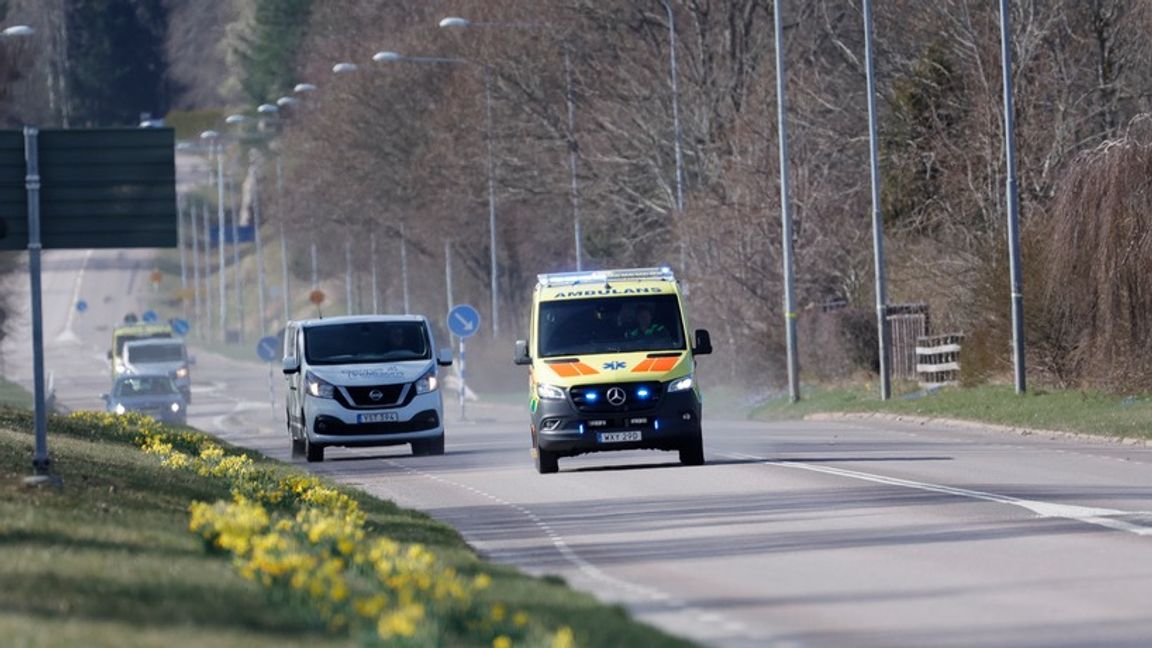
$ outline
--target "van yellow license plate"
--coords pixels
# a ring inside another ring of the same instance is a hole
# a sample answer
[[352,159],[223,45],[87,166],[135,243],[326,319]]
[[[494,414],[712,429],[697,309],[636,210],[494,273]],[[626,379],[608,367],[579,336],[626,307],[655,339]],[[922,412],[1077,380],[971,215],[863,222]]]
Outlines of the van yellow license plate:
[[399,422],[399,414],[396,412],[384,412],[381,413],[357,414],[357,423]]
[[598,433],[598,439],[600,443],[607,443],[630,442],[642,440],[642,435],[640,431],[628,431],[624,432]]

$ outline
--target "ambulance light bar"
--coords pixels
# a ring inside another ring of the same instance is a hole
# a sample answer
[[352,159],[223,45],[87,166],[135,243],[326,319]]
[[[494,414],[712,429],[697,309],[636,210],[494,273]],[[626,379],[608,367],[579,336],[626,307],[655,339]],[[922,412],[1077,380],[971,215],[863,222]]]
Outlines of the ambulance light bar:
[[659,267],[657,268],[649,268],[597,271],[542,274],[538,275],[538,284],[547,287],[595,283],[603,284],[612,281],[652,280],[674,281],[675,278],[671,269],[667,267]]

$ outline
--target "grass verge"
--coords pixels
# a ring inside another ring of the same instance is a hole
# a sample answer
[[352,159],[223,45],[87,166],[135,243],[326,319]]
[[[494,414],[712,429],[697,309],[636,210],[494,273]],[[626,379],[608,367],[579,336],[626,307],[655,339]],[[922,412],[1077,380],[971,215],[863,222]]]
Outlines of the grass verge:
[[[49,429],[54,471],[64,480],[59,488],[28,489],[20,480],[30,472],[32,418],[27,411],[3,407],[0,412],[0,538],[5,559],[0,562],[0,633],[11,645],[151,645],[244,646],[352,645],[365,639],[329,629],[315,610],[241,576],[228,553],[207,548],[203,538],[189,531],[189,506],[193,501],[211,502],[231,499],[227,479],[163,466],[159,457],[141,452],[131,438],[70,418],[52,417]],[[451,528],[423,515],[353,490],[333,487],[354,499],[365,516],[365,528],[371,537],[386,537],[403,544],[420,543],[459,574],[488,574],[492,581],[482,598],[525,612],[545,627],[569,626],[580,646],[620,645],[685,646],[689,644],[634,621],[620,607],[600,605],[592,597],[569,589],[555,579],[528,578],[515,570],[481,561]],[[305,475],[300,469],[228,447],[227,456],[244,455],[270,474],[290,478]],[[490,639],[461,645],[490,645]]]
[[798,419],[809,414],[826,412],[903,414],[927,417],[960,419],[1004,425],[1115,437],[1152,439],[1152,396],[1124,397],[1073,390],[1034,390],[1019,397],[1010,386],[986,385],[972,388],[947,388],[932,392],[915,392],[896,397],[886,402],[879,400],[875,392],[857,388],[805,388],[800,402],[793,404],[784,397],[774,399],[754,410],[751,417],[758,420]]
[[33,395],[24,388],[17,384],[0,377],[0,406],[5,406],[28,409],[33,408]]

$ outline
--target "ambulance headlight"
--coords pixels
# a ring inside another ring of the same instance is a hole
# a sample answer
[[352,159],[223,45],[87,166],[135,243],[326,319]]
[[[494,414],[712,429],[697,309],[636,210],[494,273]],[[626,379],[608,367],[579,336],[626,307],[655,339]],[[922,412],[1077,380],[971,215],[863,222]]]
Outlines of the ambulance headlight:
[[539,383],[537,386],[537,394],[539,398],[551,400],[562,400],[566,397],[563,389],[554,385]]
[[688,375],[672,381],[668,384],[667,391],[670,393],[683,391],[691,389],[694,386],[692,373]]

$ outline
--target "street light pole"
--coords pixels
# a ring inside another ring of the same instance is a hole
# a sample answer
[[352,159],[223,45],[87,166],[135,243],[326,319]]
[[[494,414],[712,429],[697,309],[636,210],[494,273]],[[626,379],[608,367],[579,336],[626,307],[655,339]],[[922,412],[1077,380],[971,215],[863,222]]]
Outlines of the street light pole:
[[407,251],[407,242],[405,226],[401,220],[400,227],[401,258],[403,293],[403,302],[404,314],[410,314],[409,274],[408,274]]
[[370,259],[372,302],[372,308],[373,314],[379,314],[379,294],[377,264],[377,243],[375,230],[373,229],[370,234]]
[[1002,70],[1004,110],[1004,147],[1006,159],[1006,193],[1010,266],[1012,327],[1015,392],[1020,395],[1026,393],[1025,342],[1023,326],[1022,279],[1018,212],[1019,208],[1016,167],[1016,156],[1014,136],[1014,113],[1012,83],[1011,35],[1009,20],[1009,9],[1007,0],[1000,0]]
[[781,5],[781,0],[775,0],[774,6],[776,73],[780,177],[780,200],[781,204],[784,292],[784,305],[786,324],[787,363],[790,402],[794,403],[800,400],[798,373],[798,356],[796,342],[796,318],[793,269],[793,243],[792,220],[790,207],[789,161],[786,112],[785,85],[785,70]]
[[200,264],[199,241],[199,229],[197,223],[197,212],[195,202],[190,207],[188,216],[192,242],[193,295],[193,317],[199,327],[202,312],[201,297],[201,281]]
[[[578,149],[575,136],[574,115],[574,99],[571,76],[570,49],[566,43],[563,52],[564,58],[566,89],[565,95],[568,115],[568,130],[566,134],[566,142],[569,152],[570,180],[570,191],[573,214],[573,221],[576,267],[578,271],[583,270],[582,237],[580,219],[577,168],[577,157]],[[475,22],[456,16],[443,18],[439,23],[440,28],[470,28],[474,27],[493,28],[507,28],[516,29],[545,27],[546,25],[534,23]]]
[[182,314],[185,318],[188,317],[188,272],[186,242],[187,232],[185,225],[185,215],[188,210],[188,200],[186,196],[180,196],[177,201],[177,228],[181,275],[181,296]]
[[890,329],[886,314],[887,297],[885,271],[886,267],[884,253],[883,226],[881,203],[875,87],[872,40],[873,36],[872,0],[863,0],[868,115],[869,123],[873,247],[874,257],[875,306],[877,322],[881,400],[891,399],[890,352]]
[[227,341],[226,261],[224,248],[225,230],[225,191],[224,182],[223,151],[218,142],[214,142],[214,148],[216,152],[217,164],[217,177],[218,199],[217,207],[218,225],[217,231],[219,287],[219,322],[221,339]]
[[407,62],[433,64],[456,64],[469,65],[482,70],[484,79],[485,115],[488,159],[487,163],[490,248],[490,263],[492,334],[495,339],[499,333],[499,292],[497,266],[497,245],[493,138],[492,125],[491,70],[486,66],[482,66],[467,60],[454,58],[408,56],[389,51],[381,51],[372,56],[375,62]]
[[670,68],[672,92],[672,99],[675,139],[676,185],[676,206],[678,214],[683,212],[684,205],[683,196],[683,181],[684,177],[683,168],[682,139],[683,139],[679,111],[678,84],[678,70],[676,52],[676,35],[674,15],[671,6],[667,0],[661,0],[667,14],[670,39]]

